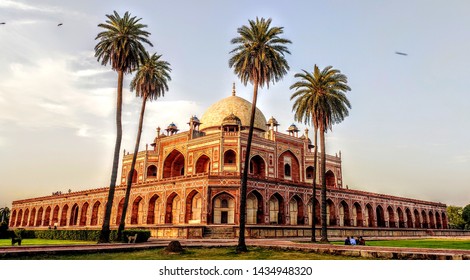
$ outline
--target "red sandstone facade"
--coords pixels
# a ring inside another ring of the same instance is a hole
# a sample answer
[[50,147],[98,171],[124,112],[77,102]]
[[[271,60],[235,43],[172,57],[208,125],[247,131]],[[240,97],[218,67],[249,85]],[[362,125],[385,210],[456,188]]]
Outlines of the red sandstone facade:
[[[209,108],[200,120],[195,117],[190,118],[188,131],[180,132],[173,123],[162,134],[159,128],[152,147],[138,153],[129,206],[126,218],[126,227],[150,228],[154,236],[163,237],[179,236],[204,237],[204,231],[196,233],[190,229],[222,225],[236,227],[239,221],[239,194],[248,130],[250,102],[236,96],[234,90],[231,96],[223,99]],[[315,222],[320,226],[320,178],[317,174],[317,193],[313,198],[313,149],[307,132],[299,137],[297,128],[293,124],[286,133],[279,132],[274,117],[267,121],[259,109],[256,115],[255,130],[250,157],[250,170],[247,197],[247,224],[260,227],[297,228],[309,228],[313,220],[311,204],[315,203]],[[326,171],[327,199],[327,222],[330,227],[348,228],[447,229],[446,204],[353,190],[343,188],[341,157],[340,155],[327,155]],[[60,228],[101,228],[108,189],[103,188],[14,201],[11,214],[10,227],[45,228],[55,225]],[[127,176],[133,155],[125,154],[122,161],[121,184],[116,190],[110,224],[117,226],[121,217]]]

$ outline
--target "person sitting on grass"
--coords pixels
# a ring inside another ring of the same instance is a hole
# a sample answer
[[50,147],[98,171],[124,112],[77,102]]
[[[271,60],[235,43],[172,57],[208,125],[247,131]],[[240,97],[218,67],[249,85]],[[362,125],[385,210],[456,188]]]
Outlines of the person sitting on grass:
[[345,239],[344,244],[345,245],[351,245],[350,241],[350,237],[349,236]]
[[350,242],[351,245],[356,245],[357,244],[355,238],[353,237],[351,237]]
[[361,235],[358,240],[358,245],[365,245],[365,241],[363,237]]

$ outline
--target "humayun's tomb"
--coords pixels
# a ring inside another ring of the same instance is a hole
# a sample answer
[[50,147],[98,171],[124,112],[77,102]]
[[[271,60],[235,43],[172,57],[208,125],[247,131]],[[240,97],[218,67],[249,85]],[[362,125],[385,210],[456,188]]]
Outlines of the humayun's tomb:
[[[251,103],[237,96],[233,88],[232,94],[209,107],[200,120],[194,116],[190,117],[187,130],[181,133],[175,124],[171,124],[164,130],[157,129],[157,134],[151,146],[138,153],[136,169],[133,175],[131,195],[126,220],[126,228],[150,228],[153,237],[193,238],[214,237],[235,237],[238,233],[241,174],[244,161],[251,107]],[[303,133],[294,125],[289,126],[286,134],[278,131],[278,123],[272,116],[268,121],[261,111],[257,109],[250,160],[247,199],[247,237],[290,237],[311,236],[312,204],[315,203],[315,221],[320,227],[320,176],[317,176],[317,193],[313,199],[313,147],[307,130]],[[341,154],[326,156],[327,212],[328,234],[342,236],[347,234],[369,236],[443,234],[448,227],[446,204],[349,189],[343,183]],[[13,201],[11,213],[10,227],[45,229],[55,224],[59,229],[101,229],[108,192],[108,188],[100,188]],[[125,152],[122,160],[121,185],[116,187],[111,223],[116,229],[120,219],[124,198],[126,181],[133,155]]]

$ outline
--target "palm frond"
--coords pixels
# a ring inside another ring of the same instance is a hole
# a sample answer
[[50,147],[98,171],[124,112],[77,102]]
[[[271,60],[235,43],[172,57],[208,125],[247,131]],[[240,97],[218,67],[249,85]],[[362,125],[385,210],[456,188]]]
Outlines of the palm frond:
[[104,65],[111,64],[113,70],[120,71],[128,73],[138,68],[138,63],[143,59],[143,54],[145,50],[143,43],[153,46],[151,42],[146,38],[151,34],[143,29],[148,26],[140,23],[141,18],[132,17],[127,11],[122,18],[116,11],[111,15],[106,15],[107,19],[105,23],[102,23],[97,26],[105,30],[99,32],[95,39],[99,41],[95,47],[95,57]]
[[324,128],[325,132],[333,127],[331,126],[342,121],[348,116],[351,105],[345,94],[352,89],[347,85],[347,77],[338,70],[333,68],[332,66],[328,66],[321,70],[315,65],[312,74],[303,69],[301,73],[297,73],[293,76],[299,79],[289,87],[295,90],[290,99],[295,101],[292,109],[295,113],[295,120],[309,125],[311,121]]
[[256,80],[262,88],[265,84],[268,88],[270,83],[278,82],[289,70],[288,62],[285,58],[285,54],[290,54],[286,45],[292,42],[287,39],[278,37],[283,33],[283,27],[270,27],[271,19],[257,18],[254,20],[249,20],[249,26],[245,25],[237,29],[239,37],[234,38],[230,41],[236,47],[229,53],[234,55],[229,60],[229,67],[233,68],[235,73],[245,86],[249,82],[253,84]]

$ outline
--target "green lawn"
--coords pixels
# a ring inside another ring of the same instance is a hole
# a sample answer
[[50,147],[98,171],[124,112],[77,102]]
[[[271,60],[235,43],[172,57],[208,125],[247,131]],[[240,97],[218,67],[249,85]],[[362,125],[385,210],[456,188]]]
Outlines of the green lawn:
[[[37,245],[61,245],[80,244],[96,244],[96,241],[88,241],[68,240],[57,240],[37,239],[23,239],[22,241],[22,245],[26,246]],[[11,239],[0,239],[0,246],[11,246]],[[15,246],[19,246],[16,243]]]
[[[457,239],[459,238],[451,239],[439,239],[417,239],[395,240],[367,240],[365,245],[372,246],[399,247],[429,248],[452,249],[465,249],[470,250],[470,239]],[[334,244],[341,245],[345,243],[342,241],[336,241],[331,243]]]
[[[163,249],[156,249],[140,250],[129,252],[101,253],[85,254],[80,253],[64,255],[60,255],[48,254],[17,258],[14,259],[69,260],[345,260],[364,259],[360,258],[336,255],[325,255],[308,252],[276,249],[271,249],[256,247],[250,247],[248,253],[240,254],[236,254],[234,247],[193,248],[195,247],[187,248],[183,254],[166,254]],[[366,246],[408,247],[425,248],[464,249],[470,250],[470,239],[462,239],[454,238],[452,239],[418,239],[396,240],[366,240]],[[56,245],[79,244],[97,244],[93,241],[49,240],[39,239],[24,239],[22,245]],[[11,239],[0,239],[0,246],[11,246]],[[335,241],[331,244],[342,245],[343,241]]]
[[163,249],[156,249],[142,250],[130,252],[102,253],[63,255],[35,255],[27,257],[16,257],[12,259],[37,260],[362,260],[366,258],[351,257],[334,255],[325,255],[307,252],[299,251],[278,250],[256,247],[249,247],[249,253],[236,254],[234,247],[197,248],[192,247],[185,249],[185,253],[179,254],[166,254]]

